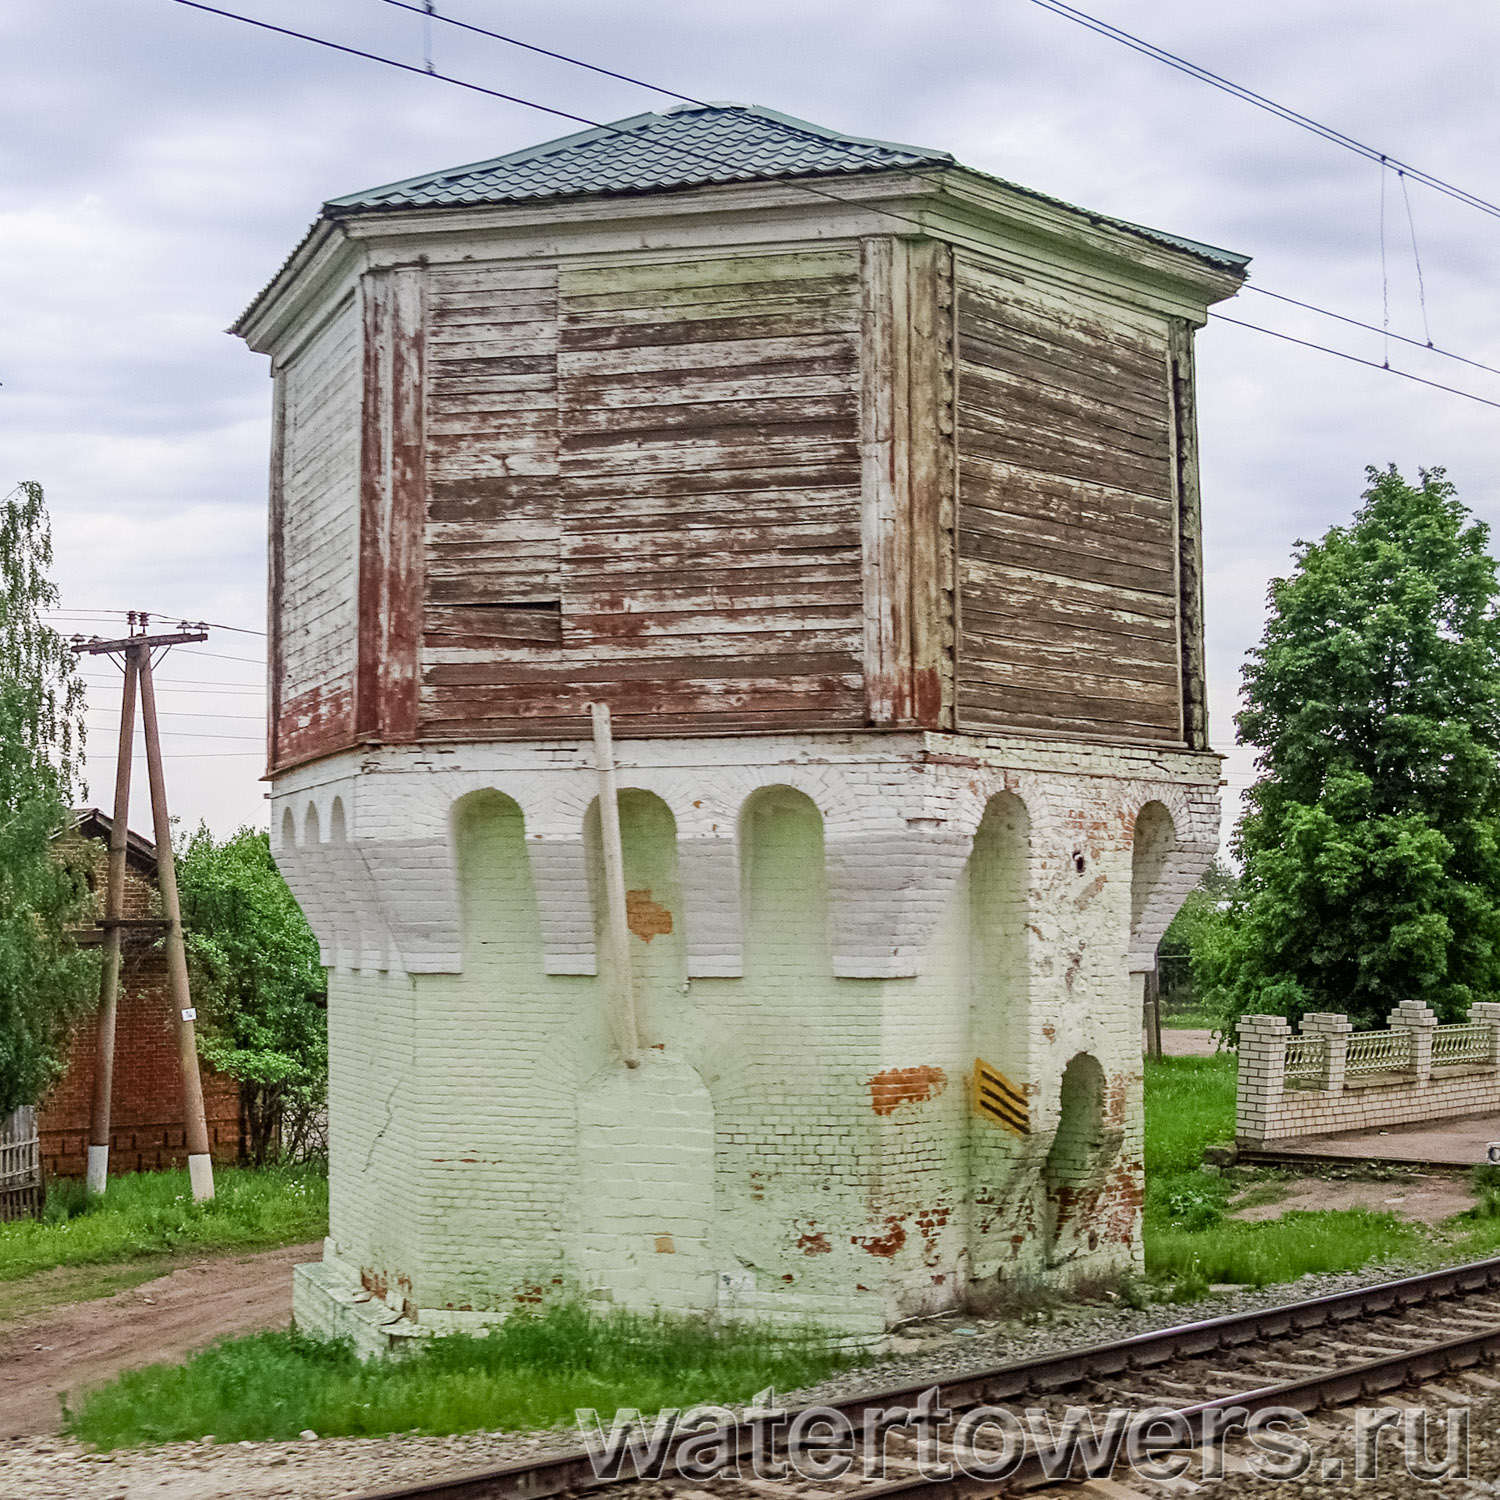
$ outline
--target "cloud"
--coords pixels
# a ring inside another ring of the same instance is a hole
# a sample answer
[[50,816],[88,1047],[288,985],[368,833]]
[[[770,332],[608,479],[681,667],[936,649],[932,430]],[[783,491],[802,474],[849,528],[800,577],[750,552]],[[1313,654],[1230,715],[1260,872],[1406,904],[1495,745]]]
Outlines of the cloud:
[[[6,471],[47,484],[58,540],[59,574],[69,608],[145,605],[260,627],[269,386],[263,362],[221,332],[299,240],[322,199],[564,134],[564,122],[173,6],[56,0],[0,12],[8,84],[0,101],[0,429]],[[875,0],[712,6],[670,0],[491,3],[445,0],[444,10],[705,98],[756,101],[858,133],[946,148],[971,165],[1080,204],[1254,254],[1256,281],[1380,324],[1383,314],[1377,168],[1021,0]],[[1486,520],[1500,520],[1495,412],[1219,323],[1200,340],[1209,644],[1216,740],[1227,747],[1238,663],[1259,632],[1267,576],[1287,566],[1292,543],[1349,516],[1369,463],[1446,464],[1465,498]],[[1236,11],[1178,0],[1092,0],[1098,15],[1492,198],[1500,119],[1490,105],[1500,14],[1479,0],[1416,9],[1396,0],[1273,1]],[[1411,195],[1433,339],[1500,365],[1500,224],[1413,185]],[[432,51],[438,68],[593,118],[612,119],[666,103],[659,96],[436,25]],[[245,12],[421,64],[421,21],[377,0],[241,0]],[[178,810],[222,828],[263,813],[258,760],[207,758],[173,763]],[[1424,339],[1405,205],[1387,182],[1386,272],[1393,328]],[[1229,313],[1380,359],[1381,340],[1244,295]],[[1403,348],[1391,352],[1403,367],[1500,398],[1500,381]],[[201,659],[196,676],[246,682],[255,666]]]

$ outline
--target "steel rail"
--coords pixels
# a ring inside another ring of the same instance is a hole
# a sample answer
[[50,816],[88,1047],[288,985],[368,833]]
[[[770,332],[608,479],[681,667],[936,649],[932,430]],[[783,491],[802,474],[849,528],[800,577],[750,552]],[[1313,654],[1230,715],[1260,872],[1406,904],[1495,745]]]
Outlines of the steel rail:
[[[1500,1257],[1289,1304],[1243,1312],[1010,1363],[950,1379],[929,1381],[820,1403],[820,1407],[844,1413],[858,1430],[867,1411],[912,1406],[925,1391],[939,1385],[943,1406],[958,1409],[1058,1391],[1089,1381],[1157,1367],[1179,1358],[1196,1356],[1500,1288]],[[1493,1328],[1192,1405],[1163,1402],[1187,1419],[1195,1441],[1201,1441],[1205,1416],[1242,1406],[1248,1414],[1275,1404],[1306,1411],[1393,1389],[1413,1379],[1426,1379],[1500,1355],[1500,1321]],[[579,1450],[367,1493],[359,1500],[537,1500],[640,1482],[634,1472],[601,1478],[588,1451]],[[929,1500],[967,1500],[1034,1489],[1061,1482],[1043,1471],[1039,1456],[1029,1451],[1017,1469],[1004,1479],[906,1477],[859,1487],[858,1500],[921,1494]],[[740,1456],[750,1453],[755,1437],[749,1422],[720,1432]],[[664,1474],[670,1474],[677,1450],[691,1437],[701,1442],[708,1433],[676,1434],[666,1446]]]

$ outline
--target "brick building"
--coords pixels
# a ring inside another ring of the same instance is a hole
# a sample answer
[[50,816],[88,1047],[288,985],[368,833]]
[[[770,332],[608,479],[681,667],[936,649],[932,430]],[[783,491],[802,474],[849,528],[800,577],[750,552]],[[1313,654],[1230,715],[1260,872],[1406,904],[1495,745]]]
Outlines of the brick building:
[[[1159,935],[1217,847],[1219,760],[1209,749],[1203,679],[1193,332],[1245,276],[1241,256],[1073,208],[958,165],[948,154],[840,135],[757,107],[692,105],[334,201],[236,328],[272,365],[270,737],[274,850],[322,945],[329,983],[332,1226],[322,1263],[298,1269],[297,1318],[378,1344],[392,1319],[461,1327],[557,1286],[618,1303],[777,1316],[804,1311],[861,1330],[986,1297],[1019,1274],[1064,1280],[1140,1264],[1142,987]],[[632,981],[644,1051],[632,1069],[613,1023],[595,760],[587,714],[601,700],[615,721]]]
[[[186,1165],[186,1146],[181,1079],[160,933],[127,928],[123,936],[121,986],[117,1007],[109,1167],[113,1174]],[[48,1176],[81,1177],[85,1175],[95,1068],[95,1015],[91,1012],[79,1023],[70,1042],[66,1071],[39,1108],[38,1124],[44,1171]],[[240,1150],[238,1085],[204,1065],[202,1078],[207,1122],[214,1157],[234,1161]],[[154,844],[131,831],[128,837],[124,916],[143,919],[161,914]],[[109,837],[113,819],[93,808],[78,812],[74,834],[93,845],[93,883],[99,912],[103,911]]]

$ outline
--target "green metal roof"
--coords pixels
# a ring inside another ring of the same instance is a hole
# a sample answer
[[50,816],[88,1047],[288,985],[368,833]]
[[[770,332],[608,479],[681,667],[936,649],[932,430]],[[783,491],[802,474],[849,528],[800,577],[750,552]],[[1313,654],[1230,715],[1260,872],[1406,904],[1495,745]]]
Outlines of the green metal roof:
[[1250,263],[1247,256],[1084,209],[962,165],[948,152],[843,134],[760,106],[722,103],[678,106],[664,112],[638,115],[485,161],[420,176],[332,200],[324,205],[324,218],[336,219],[362,213],[522,203],[546,199],[645,193],[715,184],[835,177],[903,170],[960,170],[1111,227],[1239,273]]
[[682,105],[663,113],[646,113],[489,160],[426,175],[333,200],[324,207],[330,217],[387,209],[471,206],[597,194],[641,193],[713,184],[855,174],[900,169],[955,166],[954,158],[945,152],[840,134],[768,109],[738,104]]

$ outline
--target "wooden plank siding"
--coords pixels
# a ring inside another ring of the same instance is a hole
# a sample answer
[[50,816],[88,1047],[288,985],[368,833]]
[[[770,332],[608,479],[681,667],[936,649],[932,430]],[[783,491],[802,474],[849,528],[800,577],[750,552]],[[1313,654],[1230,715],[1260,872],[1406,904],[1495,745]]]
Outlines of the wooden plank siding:
[[1042,293],[1019,280],[960,256],[956,269],[959,637],[956,670],[958,725],[961,730],[1039,732],[1101,738],[1180,742],[1183,737],[1183,657],[1179,626],[1177,436],[1165,325]]
[[555,265],[487,265],[439,268],[429,272],[426,355],[428,487],[422,702],[424,735],[488,738],[533,732],[532,725],[507,725],[509,712],[493,690],[528,670],[555,667],[561,662],[558,483],[557,272]]
[[271,763],[280,767],[346,746],[353,738],[357,633],[356,588],[360,522],[361,322],[351,297],[278,373],[278,427],[272,490],[272,590],[270,660],[272,678]]
[[423,698],[424,735],[436,738],[578,737],[590,701],[609,701],[620,734],[703,733],[863,725],[859,410],[860,256],[852,249],[526,271],[481,267],[433,274],[430,287],[428,589]]

